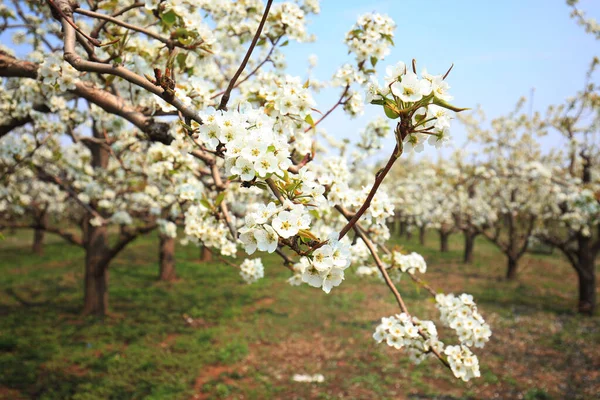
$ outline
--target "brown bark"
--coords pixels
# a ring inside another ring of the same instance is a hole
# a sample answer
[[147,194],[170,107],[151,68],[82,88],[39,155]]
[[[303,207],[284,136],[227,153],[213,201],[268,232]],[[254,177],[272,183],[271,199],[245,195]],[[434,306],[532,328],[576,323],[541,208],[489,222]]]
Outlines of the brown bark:
[[578,312],[590,316],[594,314],[596,307],[596,281],[594,265],[581,265],[581,270],[577,271],[579,283],[579,291]]
[[449,250],[449,246],[448,239],[450,234],[446,232],[442,231],[439,232],[440,238],[440,251],[443,252],[448,252]]
[[175,260],[175,239],[170,237],[162,236],[161,234],[160,239],[159,262],[160,271],[159,280],[164,281],[171,281],[176,279]]
[[579,292],[578,311],[583,314],[590,315],[594,313],[596,306],[596,287],[595,264],[596,253],[592,244],[593,241],[591,237],[585,236],[580,233],[577,239],[578,244],[576,257],[577,265],[574,265],[578,276]]
[[[82,313],[103,316],[108,312],[108,282],[109,278],[108,269],[110,259],[106,259],[105,255],[109,252],[108,231],[106,226],[93,226],[90,222],[92,216],[88,216],[84,221],[85,240],[84,245],[86,253],[85,258],[84,308]],[[90,143],[89,147],[92,155],[91,166],[96,169],[104,169],[108,166],[109,154],[107,149],[99,144],[94,143]],[[93,136],[97,138],[103,138],[102,133],[97,130],[94,123],[92,129]]]
[[518,263],[518,259],[509,256],[508,259],[507,271],[506,278],[508,280],[514,280],[516,279]]
[[406,223],[404,222],[400,222],[399,227],[398,236],[403,236],[405,234],[406,230]]
[[420,227],[419,230],[419,243],[423,246],[425,246],[426,242],[425,237],[426,230],[425,227]]
[[473,259],[473,252],[476,234],[470,233],[472,232],[465,231],[464,233],[465,243],[464,252],[463,263],[468,264],[472,263]]
[[34,234],[32,246],[32,252],[37,255],[41,256],[44,252],[44,246],[45,228],[47,225],[48,218],[46,212],[42,211],[40,215],[37,216],[39,228],[34,229]]
[[45,231],[42,229],[35,229],[34,231],[34,235],[32,247],[32,252],[35,254],[40,256],[44,254],[44,241]]
[[207,246],[202,246],[201,257],[201,262],[208,262],[212,261],[212,253],[209,248],[205,247]]
[[106,226],[96,227],[88,223],[87,231],[88,235],[85,246],[86,253],[85,260],[84,308],[83,313],[87,315],[95,315],[104,316],[108,309],[108,282],[109,278],[108,269],[108,264],[102,261],[104,253],[108,251],[108,232]]

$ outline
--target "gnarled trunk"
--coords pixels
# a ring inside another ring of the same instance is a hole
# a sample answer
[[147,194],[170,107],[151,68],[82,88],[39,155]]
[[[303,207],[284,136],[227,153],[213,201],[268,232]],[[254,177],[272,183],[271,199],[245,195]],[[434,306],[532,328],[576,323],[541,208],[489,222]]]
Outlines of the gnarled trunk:
[[[84,306],[83,313],[104,316],[108,310],[108,283],[109,279],[108,268],[110,260],[105,258],[109,250],[108,234],[108,230],[106,226],[94,226],[90,222],[93,217],[92,215],[87,215],[83,222],[83,230],[85,233],[84,245],[86,253],[85,258]],[[90,150],[92,155],[91,162],[91,166],[96,169],[107,169],[109,157],[109,151],[103,146],[97,143],[90,143]],[[103,139],[103,134],[98,130],[95,121],[92,125],[92,133],[95,138]],[[95,208],[96,204],[93,203],[90,205]]]
[[518,263],[518,259],[508,256],[508,261],[506,277],[507,280],[514,280],[516,279]]
[[579,291],[578,312],[590,316],[594,313],[596,306],[596,287],[595,264],[595,252],[592,248],[592,238],[588,236],[584,236],[580,234],[578,236],[577,263],[576,270],[578,277]]
[[203,245],[202,248],[201,257],[201,261],[204,262],[208,262],[212,261],[212,253],[210,250],[210,249]]
[[581,272],[579,269],[577,272],[579,283],[579,292],[578,311],[579,313],[591,316],[594,312],[596,307],[596,283],[594,267],[593,266],[581,266]]
[[426,230],[424,226],[423,226],[419,228],[419,243],[423,246],[425,246],[426,242],[425,238]]
[[106,226],[95,227],[88,223],[87,232],[85,263],[84,303],[83,313],[102,316],[106,315],[108,308],[108,282],[109,278],[108,265],[103,259],[108,249],[108,232]]
[[48,219],[47,215],[44,210],[38,218],[38,224],[40,225],[40,229],[35,229],[34,234],[32,246],[32,252],[37,255],[43,255],[44,251],[44,243],[45,231],[43,228],[47,225]]
[[160,270],[159,279],[163,281],[170,281],[176,279],[175,262],[175,239],[173,238],[161,235],[160,238],[159,261]]
[[439,232],[440,236],[440,251],[443,252],[448,252],[449,250],[448,237],[449,239],[449,233],[448,233],[441,231]]
[[32,252],[37,255],[43,255],[44,251],[44,241],[45,231],[42,229],[34,229],[34,234],[32,248]]
[[466,231],[464,231],[464,236],[465,242],[463,262],[467,264],[468,264],[472,263],[473,259],[473,252],[476,234]]

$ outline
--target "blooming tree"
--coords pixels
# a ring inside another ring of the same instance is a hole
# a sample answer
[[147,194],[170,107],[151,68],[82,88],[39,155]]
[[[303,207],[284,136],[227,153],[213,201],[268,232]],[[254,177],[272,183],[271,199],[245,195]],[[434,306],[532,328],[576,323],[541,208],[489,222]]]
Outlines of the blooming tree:
[[[86,247],[86,312],[104,314],[107,307],[107,270],[111,259],[136,236],[160,226],[162,236],[174,237],[174,223],[181,221],[186,241],[195,241],[228,256],[236,256],[238,245],[250,256],[256,252],[278,253],[292,273],[290,283],[317,287],[328,293],[341,284],[353,260],[385,281],[397,302],[401,313],[383,318],[373,337],[397,349],[405,348],[417,363],[429,356],[437,358],[459,378],[466,380],[479,376],[479,361],[469,348],[483,346],[492,334],[469,295],[438,294],[416,275],[426,271],[425,261],[420,255],[387,248],[384,241],[390,236],[384,221],[394,213],[389,197],[380,187],[401,154],[421,151],[425,145],[440,146],[448,141],[451,116],[462,110],[450,104],[448,73],[436,76],[403,61],[387,67],[383,85],[379,84],[376,67],[389,54],[395,25],[390,18],[373,12],[359,17],[344,39],[352,59],[333,74],[330,85],[340,91],[339,101],[320,113],[311,93],[324,84],[286,75],[283,48],[291,41],[313,41],[306,28],[307,17],[320,11],[316,0],[277,3],[252,0],[233,2],[153,0],[133,4],[117,0],[94,2],[85,8],[70,0],[13,2],[13,7],[0,6],[1,30],[16,30],[12,40],[32,48],[26,59],[18,58],[7,48],[0,49],[0,74],[3,78],[3,109],[8,111],[0,122],[2,140],[21,134],[25,127],[44,128],[42,137],[52,136],[50,153],[35,151],[27,165],[68,194],[67,201],[78,204],[84,220],[81,243]],[[362,113],[365,102],[379,107],[394,127],[386,130],[381,122],[367,128],[354,161],[339,156],[317,161],[315,141],[319,123],[339,107],[351,117]],[[421,320],[410,313],[395,283],[403,274],[428,290],[436,301],[441,321],[457,332],[457,345],[444,346],[432,321]],[[366,154],[377,149],[377,137],[393,132],[395,145],[383,167],[369,178],[349,173],[361,162],[361,148]],[[259,258],[242,261],[241,276],[249,284],[263,277],[264,267]],[[124,226],[120,239],[110,247],[108,237],[110,223]],[[65,147],[57,137],[66,132],[75,143]],[[57,119],[61,123],[53,128],[45,128]]]
[[558,155],[558,160],[554,165],[551,196],[546,203],[543,224],[536,232],[536,238],[560,250],[567,258],[577,274],[579,285],[579,312],[592,315],[596,306],[596,286],[595,261],[600,249],[600,186],[598,166],[600,162],[600,145],[597,134],[600,127],[600,97],[598,91],[599,87],[591,80],[599,61],[595,58],[588,73],[585,86],[583,90],[560,106],[553,106],[548,109],[547,119],[551,127],[562,135],[567,144]]
[[477,229],[503,252],[507,258],[507,279],[515,279],[519,261],[527,250],[535,228],[540,222],[541,212],[551,189],[551,171],[543,162],[540,147],[536,137],[546,134],[546,123],[539,114],[530,115],[520,112],[525,101],[522,99],[512,113],[492,120],[489,129],[483,127],[482,121],[475,113],[461,119],[469,131],[470,139],[479,143],[483,146],[482,174],[490,178],[479,179],[474,188],[474,196],[479,196],[490,205],[489,212],[472,221],[473,227]]

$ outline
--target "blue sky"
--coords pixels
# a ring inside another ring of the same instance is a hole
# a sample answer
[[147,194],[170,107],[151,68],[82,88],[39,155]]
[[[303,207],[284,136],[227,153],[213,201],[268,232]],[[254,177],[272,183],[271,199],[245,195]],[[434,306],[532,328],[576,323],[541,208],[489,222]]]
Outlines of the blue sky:
[[[444,73],[453,62],[455,66],[448,79],[456,105],[473,108],[480,103],[489,118],[508,113],[521,96],[527,96],[534,87],[534,110],[544,111],[548,105],[559,103],[582,88],[585,73],[593,56],[599,55],[599,43],[570,17],[570,10],[562,0],[445,1],[441,0],[399,1],[322,0],[321,14],[313,18],[310,30],[318,36],[317,43],[291,44],[286,52],[291,74],[305,75],[308,55],[314,53],[319,57],[319,64],[314,73],[317,78],[328,79],[339,65],[350,60],[342,41],[344,36],[360,14],[373,11],[386,14],[393,18],[397,25],[392,53],[380,64],[379,78],[383,78],[385,66],[401,60],[407,62],[415,57],[419,68],[426,67],[431,73]],[[323,126],[336,138],[355,137],[366,123],[382,111],[379,107],[368,105],[364,116],[351,120],[340,111],[333,113]],[[578,7],[600,20],[600,0],[581,0]],[[319,109],[326,110],[337,100],[337,92],[327,91],[318,96]],[[461,145],[466,139],[462,127],[456,122],[452,127],[456,145]],[[543,147],[558,145],[556,137],[548,137]],[[436,150],[432,149],[427,154],[434,155]]]

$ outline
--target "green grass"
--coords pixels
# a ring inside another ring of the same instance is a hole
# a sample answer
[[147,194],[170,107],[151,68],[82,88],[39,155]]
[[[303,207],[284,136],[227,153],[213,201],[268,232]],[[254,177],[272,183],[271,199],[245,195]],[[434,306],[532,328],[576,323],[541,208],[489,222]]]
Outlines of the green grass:
[[[474,265],[461,265],[462,236],[452,235],[449,253],[438,253],[436,236],[429,233],[427,247],[420,246],[415,239],[394,238],[394,243],[423,254],[430,266],[424,278],[441,291],[473,294],[494,332],[491,343],[479,353],[483,378],[464,385],[433,360],[414,367],[403,353],[375,344],[370,336],[380,318],[397,312],[394,301],[383,284],[376,280],[360,280],[348,271],[346,281],[329,295],[309,287],[290,287],[285,281],[289,274],[275,256],[263,257],[266,278],[253,285],[244,284],[236,269],[220,262],[200,263],[198,248],[180,246],[177,250],[177,282],[158,282],[156,237],[151,236],[138,240],[114,261],[110,269],[110,315],[103,320],[79,315],[82,303],[83,251],[48,236],[44,256],[33,256],[29,250],[30,234],[7,235],[0,247],[0,399],[148,399],[239,398],[250,399],[283,398],[301,399],[370,398],[488,398],[497,393],[501,398],[552,399],[586,399],[599,392],[600,323],[597,318],[583,318],[575,315],[576,291],[575,275],[566,262],[557,256],[525,256],[518,282],[503,281],[505,259],[493,246],[482,240],[477,240]],[[399,286],[414,315],[436,319],[436,311],[424,293],[406,280]],[[326,382],[319,384],[296,383],[291,380],[294,373],[323,373]],[[453,340],[446,329],[440,329],[448,343]]]

